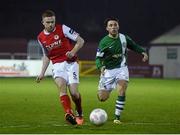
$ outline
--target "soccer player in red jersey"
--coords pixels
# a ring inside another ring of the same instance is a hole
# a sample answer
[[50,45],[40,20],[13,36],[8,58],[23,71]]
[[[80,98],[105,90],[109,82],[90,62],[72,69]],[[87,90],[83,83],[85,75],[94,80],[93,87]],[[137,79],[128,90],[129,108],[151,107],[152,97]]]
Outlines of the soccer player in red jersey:
[[[38,41],[42,49],[44,54],[42,59],[43,63],[41,71],[36,80],[38,82],[40,82],[43,78],[47,68],[50,62],[51,61],[53,65],[53,69],[52,71],[54,80],[58,88],[60,95],[59,94],[60,101],[64,109],[65,113],[65,118],[70,124],[74,125],[79,124],[77,125],[82,125],[84,120],[82,115],[81,96],[79,92],[78,93],[79,73],[79,66],[77,60],[77,53],[82,46],[83,46],[84,42],[83,38],[77,33],[74,30],[63,24],[56,24],[56,17],[54,12],[50,10],[46,10],[42,15],[42,23],[44,27],[44,29],[38,36]],[[75,104],[77,115],[75,116],[72,110],[71,106],[71,102],[70,98],[67,93],[68,88],[72,99]],[[74,47],[70,40],[75,41],[75,44]]]

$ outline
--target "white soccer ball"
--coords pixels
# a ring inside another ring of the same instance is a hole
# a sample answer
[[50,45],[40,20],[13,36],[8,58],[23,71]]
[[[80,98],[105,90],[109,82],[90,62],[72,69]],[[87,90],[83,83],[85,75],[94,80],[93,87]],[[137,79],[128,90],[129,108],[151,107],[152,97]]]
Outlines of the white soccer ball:
[[100,108],[96,108],[98,109],[94,109],[90,114],[89,118],[91,123],[95,125],[102,125],[107,121],[108,117],[106,111]]

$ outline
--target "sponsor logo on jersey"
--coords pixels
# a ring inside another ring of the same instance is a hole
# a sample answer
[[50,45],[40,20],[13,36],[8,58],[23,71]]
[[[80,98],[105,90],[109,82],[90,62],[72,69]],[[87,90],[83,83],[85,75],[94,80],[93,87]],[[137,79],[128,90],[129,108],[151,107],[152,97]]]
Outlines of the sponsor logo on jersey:
[[61,46],[61,40],[58,40],[54,42],[49,45],[46,45],[47,50],[52,50],[53,49]]
[[122,56],[122,54],[115,54],[111,56],[114,58],[118,58]]

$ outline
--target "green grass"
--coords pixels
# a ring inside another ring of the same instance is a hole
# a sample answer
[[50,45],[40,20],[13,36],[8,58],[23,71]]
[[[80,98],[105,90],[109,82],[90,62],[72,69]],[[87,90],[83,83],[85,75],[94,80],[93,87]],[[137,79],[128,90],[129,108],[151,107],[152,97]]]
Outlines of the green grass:
[[[59,103],[58,92],[56,86],[51,78],[46,78],[39,84],[35,83],[34,78],[0,78],[0,133],[7,133],[11,134],[20,133],[47,133],[51,134],[58,133],[78,134],[89,133],[94,134],[105,133],[103,134],[114,133],[118,134],[125,133],[136,133],[134,134],[143,133],[160,134],[169,133],[180,133],[180,80],[166,79],[131,79],[128,88],[125,109],[123,112],[122,117],[123,125],[115,125],[112,123],[113,119],[115,98],[117,98],[117,92],[113,91],[109,100],[103,103],[99,102],[96,97],[98,81],[98,77],[80,77],[81,82],[79,87],[83,100],[83,104],[85,119],[85,125],[76,127],[65,124],[64,115],[61,105]],[[105,109],[108,114],[108,121],[105,125],[98,127],[90,124],[88,116],[93,109],[99,107]]]

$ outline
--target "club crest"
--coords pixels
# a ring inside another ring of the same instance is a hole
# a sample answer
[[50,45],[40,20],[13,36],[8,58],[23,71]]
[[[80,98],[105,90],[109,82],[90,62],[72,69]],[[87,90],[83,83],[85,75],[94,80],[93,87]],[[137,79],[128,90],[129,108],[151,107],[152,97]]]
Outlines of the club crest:
[[59,39],[59,36],[58,35],[54,35],[54,39],[57,39],[55,40]]

